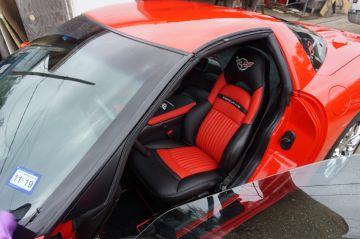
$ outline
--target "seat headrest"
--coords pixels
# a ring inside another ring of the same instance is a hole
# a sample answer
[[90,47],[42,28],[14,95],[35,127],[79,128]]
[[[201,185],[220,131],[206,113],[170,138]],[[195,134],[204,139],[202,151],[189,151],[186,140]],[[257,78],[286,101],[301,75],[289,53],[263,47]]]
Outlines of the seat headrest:
[[253,93],[257,89],[263,86],[265,81],[265,75],[267,64],[268,63],[265,55],[261,51],[251,47],[242,47],[236,52],[224,70],[224,74],[225,80],[227,84],[237,85],[248,91],[249,93]]
[[213,58],[209,57],[210,58],[205,58],[200,61],[197,65],[196,68],[202,72],[205,73],[220,74],[222,71],[220,63]]

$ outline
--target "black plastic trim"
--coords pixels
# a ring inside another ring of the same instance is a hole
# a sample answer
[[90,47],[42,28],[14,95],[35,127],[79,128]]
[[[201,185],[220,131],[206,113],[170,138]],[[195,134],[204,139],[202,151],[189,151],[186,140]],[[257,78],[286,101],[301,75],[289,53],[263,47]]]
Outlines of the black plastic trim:
[[288,105],[290,102],[290,98],[293,94],[293,90],[292,79],[290,75],[290,73],[287,62],[286,62],[284,54],[274,34],[271,34],[269,37],[270,46],[271,46],[274,54],[275,60],[275,62],[278,68],[280,76],[281,77],[284,88],[288,97],[286,97],[286,104]]
[[292,146],[296,139],[296,134],[292,131],[286,131],[280,140],[280,145],[283,150],[290,150]]
[[[198,48],[193,52],[196,54],[202,54],[206,51],[210,51],[208,50],[213,49],[218,52],[217,46],[220,46],[224,48],[228,47],[227,44],[232,45],[247,41],[255,40],[261,38],[263,38],[268,34],[272,33],[272,30],[269,28],[254,28],[256,29],[251,29],[233,33],[222,36],[213,40],[202,46]],[[265,34],[262,37],[261,34]]]

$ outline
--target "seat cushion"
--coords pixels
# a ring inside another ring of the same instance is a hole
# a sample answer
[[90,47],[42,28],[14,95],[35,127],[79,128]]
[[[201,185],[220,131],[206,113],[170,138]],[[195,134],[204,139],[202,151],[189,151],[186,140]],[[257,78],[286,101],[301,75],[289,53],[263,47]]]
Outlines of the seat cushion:
[[203,151],[197,147],[193,146],[187,146],[185,147],[176,148],[170,149],[158,149],[156,152],[167,166],[176,174],[182,179],[195,174],[208,171],[217,170],[218,166],[217,162],[208,155]]
[[133,152],[130,159],[131,165],[135,173],[149,191],[155,196],[167,202],[176,202],[187,199],[205,192],[214,187],[221,179],[217,171],[218,164],[209,156],[196,147],[191,147],[187,146],[170,149],[150,149],[150,154],[148,157],[143,155],[137,151]]

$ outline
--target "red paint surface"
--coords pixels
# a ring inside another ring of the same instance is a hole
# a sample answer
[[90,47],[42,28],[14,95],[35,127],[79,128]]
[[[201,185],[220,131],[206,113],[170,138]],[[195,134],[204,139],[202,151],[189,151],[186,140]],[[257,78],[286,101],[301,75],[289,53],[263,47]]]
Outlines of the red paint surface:
[[50,238],[55,237],[60,234],[62,239],[74,239],[76,238],[75,233],[73,230],[73,223],[72,221],[68,221],[63,223],[57,225],[57,226],[52,233],[51,232]]
[[182,50],[188,52],[192,52],[199,47],[218,37],[250,28],[258,28],[265,27],[264,23],[243,12],[232,10],[222,7],[216,7],[208,4],[176,1],[139,1],[137,2],[120,4],[103,8],[88,13],[86,14],[95,20],[122,32],[151,42],[155,42],[162,45]]

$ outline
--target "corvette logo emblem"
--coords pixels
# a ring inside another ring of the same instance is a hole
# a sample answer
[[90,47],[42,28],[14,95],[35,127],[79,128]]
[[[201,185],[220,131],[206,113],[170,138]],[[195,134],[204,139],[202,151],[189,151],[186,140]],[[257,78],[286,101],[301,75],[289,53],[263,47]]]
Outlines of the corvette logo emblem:
[[254,64],[254,62],[249,62],[246,58],[242,58],[236,57],[236,60],[237,66],[239,70],[240,71],[244,71],[253,66]]

